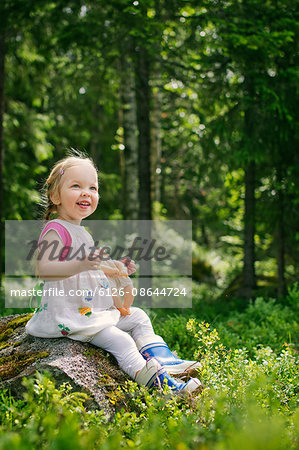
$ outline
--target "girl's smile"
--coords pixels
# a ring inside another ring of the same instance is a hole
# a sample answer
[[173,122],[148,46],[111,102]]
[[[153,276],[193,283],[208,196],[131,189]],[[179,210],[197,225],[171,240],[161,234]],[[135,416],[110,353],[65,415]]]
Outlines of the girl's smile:
[[90,202],[83,201],[85,202],[80,202],[76,203],[80,206],[81,209],[86,209],[90,206]]

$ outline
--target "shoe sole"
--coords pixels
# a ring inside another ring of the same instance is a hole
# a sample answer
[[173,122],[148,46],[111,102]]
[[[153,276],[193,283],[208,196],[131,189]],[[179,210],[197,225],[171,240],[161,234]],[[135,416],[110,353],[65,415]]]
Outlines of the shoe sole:
[[[200,392],[204,389],[204,385],[197,379],[191,379],[190,381],[185,384],[187,384],[184,388],[180,390],[176,389],[170,389],[169,391],[169,395],[172,396],[180,396],[185,397],[183,396],[189,395]],[[179,381],[185,383],[183,382],[185,381],[181,380]]]
[[203,388],[203,386],[201,382],[197,379],[191,379],[187,384],[185,388],[180,391],[184,395],[193,393],[201,391]]
[[190,364],[185,363],[174,365],[163,365],[163,368],[171,375],[185,375],[192,376],[197,374],[197,372],[198,368],[202,365],[201,364],[197,362],[195,363],[190,365]]

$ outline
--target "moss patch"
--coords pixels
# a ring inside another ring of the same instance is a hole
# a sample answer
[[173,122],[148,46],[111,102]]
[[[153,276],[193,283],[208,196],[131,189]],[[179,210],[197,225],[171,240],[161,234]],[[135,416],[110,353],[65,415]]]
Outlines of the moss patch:
[[90,347],[88,348],[87,348],[81,353],[85,356],[90,359],[93,357],[97,357],[100,356],[98,349],[97,349]]
[[[107,353],[107,356],[104,356],[104,350],[90,347],[84,350],[83,355],[90,359],[101,360],[101,368],[98,369],[98,375],[99,379],[97,385],[103,389],[104,389],[106,397],[112,405],[120,407],[125,405],[124,403],[126,396],[125,392],[122,390],[125,385],[124,381],[118,377],[116,379],[111,366],[111,361],[106,357],[110,354]],[[113,357],[111,359],[115,360]]]
[[30,314],[23,315],[15,318],[11,320],[4,325],[0,328],[0,342],[6,341],[13,333],[15,329],[27,323],[32,316],[33,316],[33,313],[28,313]]
[[115,365],[115,360],[113,356],[108,353],[104,352],[102,349],[89,347],[90,348],[86,348],[83,352],[83,355],[87,357],[89,359],[93,359],[98,362],[100,361],[102,368],[101,370],[106,372],[111,373],[111,368],[113,371],[113,362]]
[[118,384],[111,376],[107,374],[103,374],[99,372],[99,379],[98,384],[102,386],[109,387],[114,387],[118,386]]
[[0,357],[0,380],[3,381],[13,377],[19,374],[23,370],[37,360],[48,356],[50,352],[30,352],[26,353],[15,353],[12,355]]
[[4,342],[0,344],[0,351],[5,348],[10,347],[14,348],[15,347],[20,345],[22,343],[18,342],[13,343],[9,342]]

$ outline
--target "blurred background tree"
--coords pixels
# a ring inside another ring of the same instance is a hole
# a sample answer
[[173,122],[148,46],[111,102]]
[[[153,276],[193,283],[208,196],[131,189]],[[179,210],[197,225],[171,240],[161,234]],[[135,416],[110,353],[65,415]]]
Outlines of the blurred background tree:
[[101,0],[34,0],[5,0],[1,3],[0,36],[0,107],[1,191],[1,230],[5,219],[36,219],[40,217],[39,190],[50,168],[71,147],[84,150],[93,157],[100,170],[100,205],[92,219],[192,219],[195,251],[193,265],[197,282],[210,277],[226,295],[239,295],[247,299],[255,296],[258,288],[269,285],[272,293],[283,294],[288,283],[298,277],[298,162],[296,120],[296,96],[298,87],[297,57],[298,53],[296,36],[298,24],[296,1],[217,1],[147,0],[141,1],[113,0],[108,3]]

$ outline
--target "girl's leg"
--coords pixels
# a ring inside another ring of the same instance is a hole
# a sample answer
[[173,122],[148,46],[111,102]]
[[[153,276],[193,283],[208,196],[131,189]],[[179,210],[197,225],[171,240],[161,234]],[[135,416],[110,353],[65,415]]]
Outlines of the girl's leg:
[[146,362],[139,352],[134,341],[130,335],[114,326],[110,326],[96,334],[91,341],[92,344],[109,352],[115,357],[119,365],[131,378],[135,379],[136,373],[142,369],[145,366]]
[[186,383],[179,382],[169,376],[165,370],[154,357],[148,363],[143,358],[138,351],[134,340],[125,332],[114,326],[110,326],[95,335],[91,343],[113,354],[117,360],[120,367],[132,378],[139,384],[149,387],[156,386],[162,387],[167,382],[168,386],[173,392],[180,393],[190,393],[202,386],[198,379],[191,379]]
[[171,374],[179,375],[193,372],[197,374],[197,370],[200,366],[200,362],[185,360],[179,358],[171,352],[169,348],[161,336],[156,335],[153,329],[150,319],[144,311],[138,308],[132,307],[131,310],[131,315],[121,317],[116,326],[124,331],[130,332],[134,340],[139,351],[144,358],[148,359],[153,357],[157,359],[160,364]]
[[142,309],[135,307],[130,307],[131,314],[126,316],[121,316],[116,326],[123,331],[130,332],[133,339],[136,342],[137,339],[145,336],[151,336],[156,339],[154,340],[159,342],[163,342],[163,339],[159,336],[155,335],[150,319],[146,313]]

